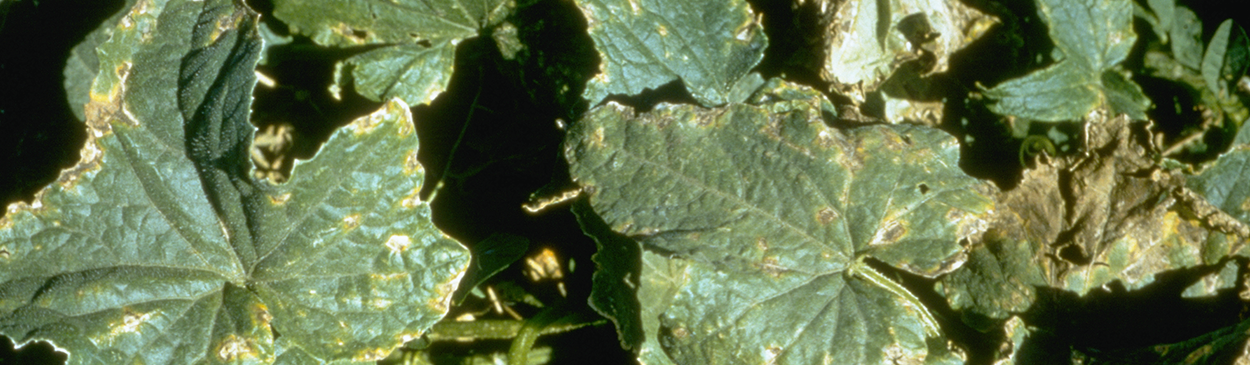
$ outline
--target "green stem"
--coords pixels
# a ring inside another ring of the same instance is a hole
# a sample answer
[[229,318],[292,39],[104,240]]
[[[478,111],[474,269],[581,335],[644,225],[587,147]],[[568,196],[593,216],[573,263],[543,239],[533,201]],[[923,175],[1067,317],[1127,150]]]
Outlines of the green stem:
[[902,298],[906,304],[910,305],[915,308],[920,317],[921,323],[928,337],[940,337],[939,325],[936,320],[920,300],[904,287],[875,270],[864,262],[864,257],[860,257],[848,268],[848,272],[853,276],[862,278]]
[[508,361],[510,365],[528,365],[529,359],[529,352],[544,328],[548,327],[558,321],[574,316],[574,314],[562,314],[558,306],[551,306],[544,309],[536,315],[526,320],[511,344],[508,355]]
[[1054,145],[1049,138],[1041,136],[1029,136],[1022,141],[1019,153],[1019,159],[1022,166],[1027,166],[1026,157],[1032,157],[1044,151],[1050,156],[1052,157],[1056,156],[1056,151]]
[[[526,322],[522,320],[476,320],[467,322],[447,321],[436,323],[426,336],[431,341],[447,341],[463,339],[511,339],[516,337]],[[576,318],[584,320],[578,321],[564,321],[550,324],[542,328],[538,334],[542,335],[561,333],[588,326],[595,326],[607,323],[607,319],[597,318]]]

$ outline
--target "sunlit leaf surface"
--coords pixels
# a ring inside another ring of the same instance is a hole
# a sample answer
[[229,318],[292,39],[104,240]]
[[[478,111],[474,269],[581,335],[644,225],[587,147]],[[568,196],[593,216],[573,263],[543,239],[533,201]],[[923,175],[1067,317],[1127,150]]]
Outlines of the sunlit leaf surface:
[[407,105],[397,100],[335,132],[314,159],[296,165],[289,183],[278,186],[252,179],[247,152],[255,129],[248,121],[260,45],[255,13],[228,0],[183,1],[139,1],[120,22],[111,39],[99,48],[101,70],[87,107],[88,140],[81,153],[83,160],[41,193],[32,204],[15,203],[0,221],[0,332],[21,342],[43,338],[70,352],[71,364],[234,362],[260,363],[281,362],[310,363],[342,360],[369,361],[381,358],[405,341],[416,337],[446,313],[449,298],[468,263],[466,249],[437,230],[430,221],[428,204],[418,198],[425,172],[416,159],[418,143]]
[[[592,207],[612,229],[638,240],[648,249],[670,257],[644,259],[641,296],[644,329],[654,332],[658,314],[660,333],[648,332],[643,356],[657,356],[654,341],[665,343],[676,363],[725,363],[738,362],[821,363],[827,359],[872,364],[893,357],[924,359],[930,351],[925,337],[938,337],[925,309],[901,289],[861,261],[868,257],[926,276],[948,271],[964,259],[960,239],[972,237],[984,227],[981,217],[991,211],[993,187],[965,175],[957,166],[958,144],[941,130],[910,126],[871,126],[843,132],[826,126],[820,109],[781,97],[758,106],[737,104],[715,109],[662,104],[644,115],[614,103],[592,110],[570,130],[566,153],[574,179],[588,191]],[[648,271],[666,267],[664,275]]]
[[[287,24],[293,33],[308,35],[319,45],[345,47],[373,45],[384,46],[346,59],[344,65],[352,68],[353,87],[362,95],[377,102],[399,97],[410,105],[428,104],[446,89],[453,70],[455,47],[461,40],[476,36],[484,29],[503,20],[514,5],[512,1],[488,0],[422,1],[417,0],[275,0],[274,16]],[[345,80],[335,80],[337,85]]]
[[680,79],[699,102],[707,107],[741,101],[731,97],[734,93],[735,86],[762,58],[768,42],[761,26],[745,0],[660,1],[656,0],[578,0],[577,4],[586,17],[590,33],[601,56],[601,72],[587,84],[584,96],[594,104],[612,94],[632,95]]

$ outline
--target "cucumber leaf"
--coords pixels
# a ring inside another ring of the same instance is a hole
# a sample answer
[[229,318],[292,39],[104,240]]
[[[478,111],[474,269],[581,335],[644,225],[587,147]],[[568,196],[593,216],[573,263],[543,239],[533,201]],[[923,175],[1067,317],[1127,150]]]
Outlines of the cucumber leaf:
[[20,342],[47,340],[70,353],[70,364],[105,363],[183,364],[197,362],[310,363],[377,360],[430,327],[446,313],[450,296],[468,264],[467,250],[432,225],[428,203],[418,198],[425,172],[417,160],[417,137],[407,105],[395,100],[332,135],[314,159],[297,163],[287,184],[276,186],[252,178],[248,149],[256,129],[248,121],[261,42],[257,30],[257,14],[231,0],[139,0],[118,23],[110,40],[98,47],[100,70],[86,108],[88,136],[79,165],[67,170],[30,204],[15,203],[0,221],[0,332]]
[[748,73],[762,58],[768,42],[758,19],[745,0],[706,0],[684,1],[634,0],[578,0],[577,4],[586,17],[590,34],[601,57],[601,72],[588,82],[583,96],[594,105],[612,94],[634,95],[678,79],[682,81],[695,99],[707,107],[742,101],[762,79],[746,77]]
[[967,176],[958,167],[958,143],[943,131],[919,126],[868,126],[844,132],[826,126],[819,103],[779,101],[774,105],[733,104],[714,109],[662,103],[644,115],[612,102],[592,110],[569,130],[565,151],[574,180],[583,186],[592,208],[613,230],[639,241],[645,250],[663,256],[644,256],[640,301],[646,339],[640,356],[647,358],[664,355],[653,345],[658,341],[676,363],[764,362],[819,363],[832,359],[839,362],[874,363],[897,357],[916,359],[946,355],[932,350],[928,339],[945,344],[927,311],[908,291],[869,266],[870,259],[926,276],[937,276],[963,263],[962,239],[978,236],[992,207],[993,185]]
[[1232,86],[1246,71],[1250,64],[1250,40],[1245,33],[1244,29],[1228,18],[1221,24],[1210,41],[1202,61],[1201,72],[1207,87],[1219,97],[1226,98],[1231,95]]
[[820,71],[823,78],[832,83],[858,103],[862,103],[867,93],[877,89],[905,61],[919,59],[925,52],[934,58],[929,73],[945,72],[951,55],[982,36],[998,20],[955,0],[852,0],[848,1],[818,1],[824,14],[819,15],[827,19],[824,43],[824,61]]
[[1023,77],[1006,81],[983,93],[993,101],[987,107],[999,115],[1010,115],[1036,121],[1081,121],[1089,113],[1102,105],[1108,105],[1114,114],[1128,114],[1132,119],[1146,119],[1145,111],[1152,105],[1140,88],[1112,68],[1127,57],[1137,37],[1132,27],[1133,15],[1133,3],[1128,0],[1038,0],[1039,17],[1047,23],[1050,35],[1059,54],[1057,62]]
[[[309,36],[318,44],[326,46],[347,47],[372,45],[380,47],[349,58],[342,65],[350,66],[354,89],[362,95],[376,102],[398,97],[413,106],[430,102],[446,89],[452,73],[456,46],[461,40],[477,36],[479,32],[502,21],[512,9],[514,2],[502,0],[457,0],[451,1],[383,0],[275,0],[274,16],[288,25],[292,32]],[[336,79],[336,87],[346,80]]]

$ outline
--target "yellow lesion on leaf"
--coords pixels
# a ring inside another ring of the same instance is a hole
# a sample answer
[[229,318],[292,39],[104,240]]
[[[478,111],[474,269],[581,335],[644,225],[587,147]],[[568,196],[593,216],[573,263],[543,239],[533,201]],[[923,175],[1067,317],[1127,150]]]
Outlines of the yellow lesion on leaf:
[[399,254],[406,250],[410,246],[412,242],[410,237],[406,235],[393,235],[388,238],[385,245],[389,248],[393,254]]
[[225,361],[239,361],[259,358],[255,344],[250,340],[242,338],[234,334],[230,334],[216,346],[216,352],[220,360]]
[[344,217],[342,221],[343,223],[342,227],[344,231],[349,231],[354,229],[360,226],[362,221],[362,216],[358,213],[354,214],[350,214]]

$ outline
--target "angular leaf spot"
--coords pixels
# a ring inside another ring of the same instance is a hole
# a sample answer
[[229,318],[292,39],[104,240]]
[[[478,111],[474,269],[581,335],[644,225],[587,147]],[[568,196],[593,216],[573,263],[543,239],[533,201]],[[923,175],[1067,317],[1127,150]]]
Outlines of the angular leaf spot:
[[251,341],[239,337],[233,334],[231,334],[217,346],[217,354],[222,361],[235,361],[258,358],[257,354]]
[[412,209],[417,207],[423,202],[420,198],[420,191],[421,187],[417,186],[411,193],[411,194],[405,197],[401,202],[402,207],[408,209]]
[[817,220],[823,225],[828,225],[839,217],[838,213],[829,207],[823,207],[817,214]]
[[414,149],[407,152],[405,157],[404,170],[405,174],[409,175],[420,174],[424,174],[423,166],[418,159],[418,151]]
[[353,361],[362,362],[375,362],[384,359],[388,355],[388,351],[385,349],[379,348],[376,348],[363,351],[358,355],[353,357]]
[[349,214],[343,218],[343,228],[345,231],[354,229],[360,226],[362,218],[360,214]]
[[282,205],[286,203],[290,199],[291,195],[290,193],[285,193],[275,196],[269,196],[270,203],[274,205]]
[[403,235],[393,235],[386,241],[386,246],[391,249],[392,253],[399,254],[408,248],[411,244],[411,240],[409,236]]

